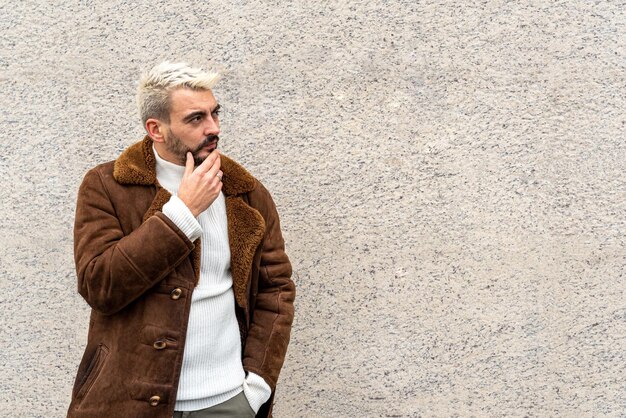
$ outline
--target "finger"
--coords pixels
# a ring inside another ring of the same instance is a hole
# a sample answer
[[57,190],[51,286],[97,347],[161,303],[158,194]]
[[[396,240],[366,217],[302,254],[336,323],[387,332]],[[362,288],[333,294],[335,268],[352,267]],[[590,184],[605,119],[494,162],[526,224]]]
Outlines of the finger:
[[186,177],[192,173],[194,168],[194,160],[191,152],[187,152],[186,155],[186,161],[184,175],[182,176]]
[[197,171],[198,169],[200,174],[205,173],[210,169],[213,164],[214,164],[215,160],[219,158],[219,154],[217,150],[216,150],[212,152],[211,152],[207,158],[198,166]]
[[206,173],[206,175],[210,178],[216,176],[221,167],[221,159],[218,157],[215,161],[214,163]]

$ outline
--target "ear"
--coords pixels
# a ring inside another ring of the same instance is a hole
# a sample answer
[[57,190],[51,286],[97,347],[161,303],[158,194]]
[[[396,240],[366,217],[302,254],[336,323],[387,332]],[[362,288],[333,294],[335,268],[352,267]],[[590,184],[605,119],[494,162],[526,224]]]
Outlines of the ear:
[[164,134],[167,128],[165,123],[157,119],[151,118],[146,120],[145,128],[147,132],[151,139],[155,142],[165,142]]

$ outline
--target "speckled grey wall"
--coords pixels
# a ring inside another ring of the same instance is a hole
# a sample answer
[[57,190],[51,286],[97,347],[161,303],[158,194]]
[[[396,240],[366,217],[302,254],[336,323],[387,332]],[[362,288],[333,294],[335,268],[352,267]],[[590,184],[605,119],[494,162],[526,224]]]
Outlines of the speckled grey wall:
[[416,2],[408,1],[331,2],[327,1],[265,2],[110,1],[4,2],[1,7],[0,87],[2,92],[0,178],[1,281],[0,416],[64,417],[86,336],[90,308],[77,294],[72,249],[72,228],[77,188],[86,170],[112,158],[143,135],[134,104],[135,82],[141,70],[165,59],[215,66],[226,74],[214,92],[224,106],[221,147],[266,184],[277,202],[298,288],[296,316],[288,358],[280,378],[275,413],[280,417],[434,416],[626,416],[626,134],[626,16],[623,2],[549,1]]

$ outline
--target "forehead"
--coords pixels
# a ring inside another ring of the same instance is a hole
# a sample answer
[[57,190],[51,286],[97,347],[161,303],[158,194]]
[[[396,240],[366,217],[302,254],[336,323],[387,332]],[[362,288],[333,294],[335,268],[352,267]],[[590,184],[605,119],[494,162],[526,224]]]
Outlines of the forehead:
[[200,110],[206,111],[209,113],[214,109],[217,104],[217,102],[211,91],[212,90],[196,90],[185,88],[180,88],[170,92],[170,114],[173,116],[183,116],[189,113]]

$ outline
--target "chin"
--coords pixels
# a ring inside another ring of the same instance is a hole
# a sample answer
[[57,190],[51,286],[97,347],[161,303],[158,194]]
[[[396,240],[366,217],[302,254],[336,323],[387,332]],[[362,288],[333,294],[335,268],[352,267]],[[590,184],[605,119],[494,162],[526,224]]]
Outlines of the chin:
[[206,158],[207,157],[204,157],[194,156],[194,162],[195,166],[199,166]]

